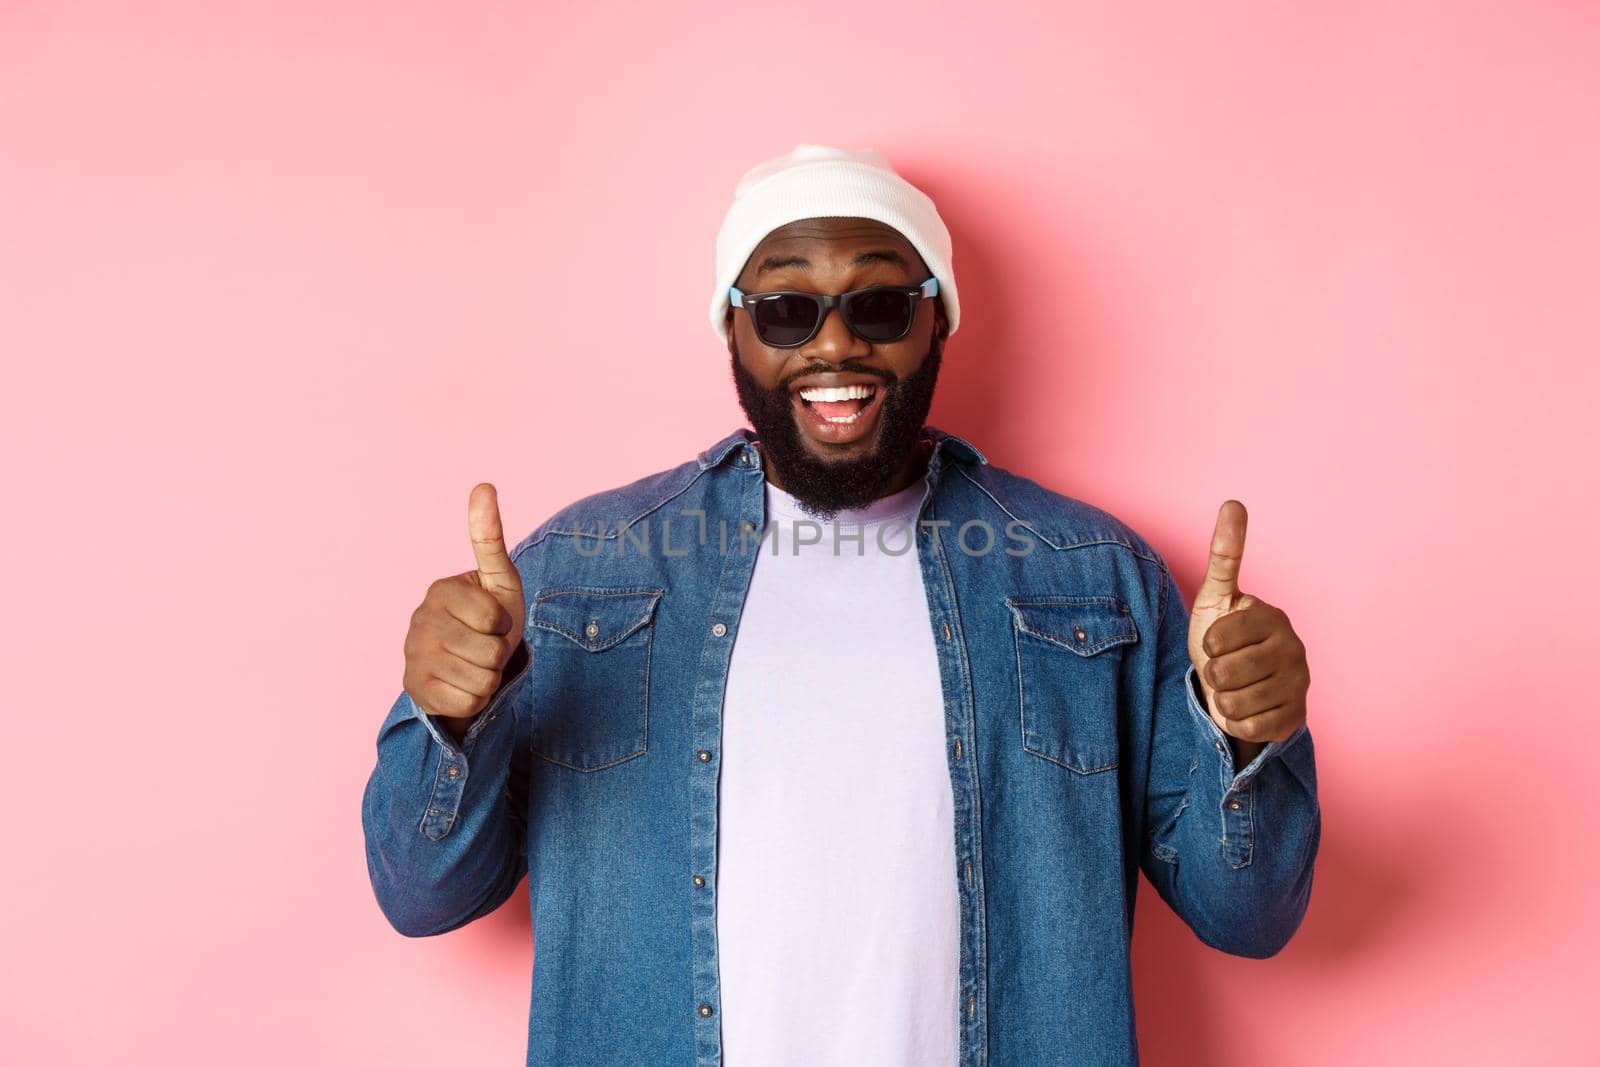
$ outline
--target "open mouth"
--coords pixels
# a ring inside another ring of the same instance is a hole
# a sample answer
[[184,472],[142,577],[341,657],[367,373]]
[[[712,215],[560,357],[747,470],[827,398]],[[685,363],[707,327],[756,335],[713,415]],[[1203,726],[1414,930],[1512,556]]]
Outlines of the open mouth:
[[856,421],[871,404],[879,391],[875,385],[848,385],[850,386],[802,388],[799,392],[800,398],[811,411],[824,420],[833,424],[848,425]]
[[877,416],[882,406],[885,388],[877,383],[854,383],[840,386],[805,386],[795,391],[793,400],[806,432],[817,441],[841,444],[864,439],[878,421]]

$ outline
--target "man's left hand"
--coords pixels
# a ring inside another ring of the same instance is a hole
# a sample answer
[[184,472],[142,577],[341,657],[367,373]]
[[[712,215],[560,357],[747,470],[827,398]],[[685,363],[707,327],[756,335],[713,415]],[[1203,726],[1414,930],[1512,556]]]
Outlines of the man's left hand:
[[1236,769],[1248,763],[1268,741],[1288,739],[1306,720],[1309,677],[1305,648],[1283,610],[1238,590],[1238,576],[1245,540],[1247,513],[1243,503],[1230,499],[1221,504],[1215,525],[1207,572],[1193,603],[1188,634],[1188,651],[1204,693],[1207,713],[1233,745]]

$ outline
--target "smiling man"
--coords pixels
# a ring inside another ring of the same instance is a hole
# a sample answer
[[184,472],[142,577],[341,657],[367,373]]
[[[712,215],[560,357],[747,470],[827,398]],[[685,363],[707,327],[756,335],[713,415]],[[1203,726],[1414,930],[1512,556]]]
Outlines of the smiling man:
[[444,934],[498,908],[527,873],[535,952],[527,1063],[1013,1065],[1137,1062],[1129,954],[1139,870],[1204,943],[1238,956],[1272,956],[1297,930],[1308,902],[1320,831],[1305,649],[1283,611],[1238,589],[1247,516],[1237,500],[1219,508],[1203,584],[1187,609],[1164,557],[1115,516],[989,463],[975,445],[926,423],[944,349],[960,319],[949,235],[932,202],[876,154],[805,145],[744,175],[718,237],[711,323],[727,346],[736,390],[749,422],[683,463],[562,507],[508,551],[492,485],[474,486],[467,511],[476,567],[433,583],[410,621],[403,688],[382,725],[362,812],[371,882],[384,916],[407,936]]

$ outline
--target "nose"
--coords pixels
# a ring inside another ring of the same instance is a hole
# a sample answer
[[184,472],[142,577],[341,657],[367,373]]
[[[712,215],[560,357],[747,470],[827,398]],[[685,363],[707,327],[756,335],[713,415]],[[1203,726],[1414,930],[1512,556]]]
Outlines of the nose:
[[849,330],[838,307],[828,308],[817,333],[801,350],[801,354],[807,358],[836,364],[852,358],[860,358],[870,354],[872,345]]

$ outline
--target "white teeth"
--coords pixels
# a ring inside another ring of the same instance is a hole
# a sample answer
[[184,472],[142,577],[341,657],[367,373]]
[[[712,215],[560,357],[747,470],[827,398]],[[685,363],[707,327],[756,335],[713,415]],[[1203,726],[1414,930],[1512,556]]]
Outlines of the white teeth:
[[846,424],[854,422],[862,414],[862,409],[848,416],[834,417],[824,416],[825,421],[833,423],[842,423]]
[[851,385],[840,387],[822,387],[802,388],[799,395],[808,402],[833,402],[851,399],[867,399],[873,395],[876,387],[869,385]]

